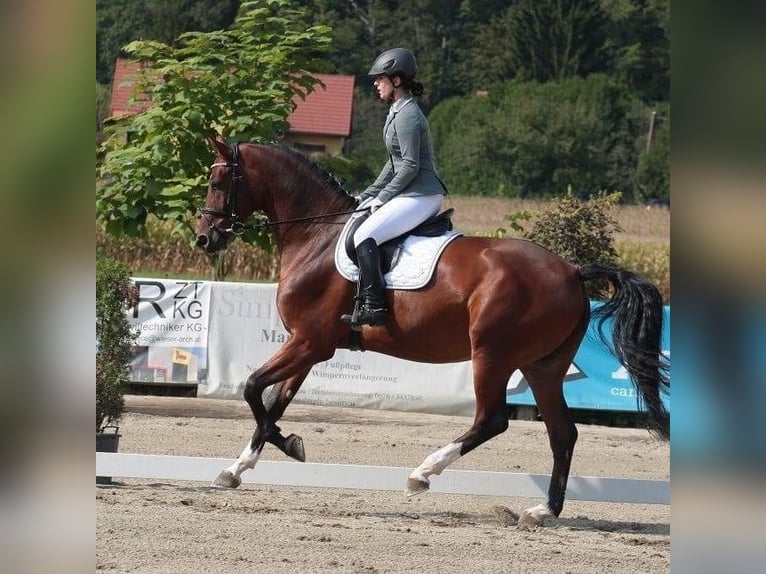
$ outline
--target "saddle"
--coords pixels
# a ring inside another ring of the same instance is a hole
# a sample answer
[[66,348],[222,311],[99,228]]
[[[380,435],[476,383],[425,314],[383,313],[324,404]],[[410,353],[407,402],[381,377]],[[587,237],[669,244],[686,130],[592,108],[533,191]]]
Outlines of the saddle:
[[[408,236],[437,237],[453,229],[453,224],[451,218],[454,212],[454,208],[449,208],[431,217],[411,230],[380,245],[381,263],[382,270],[384,274],[390,271],[399,259],[404,241]],[[345,243],[345,252],[354,264],[358,264],[354,246],[354,233],[363,222],[369,217],[370,213],[366,213],[356,218],[349,225],[349,229]]]

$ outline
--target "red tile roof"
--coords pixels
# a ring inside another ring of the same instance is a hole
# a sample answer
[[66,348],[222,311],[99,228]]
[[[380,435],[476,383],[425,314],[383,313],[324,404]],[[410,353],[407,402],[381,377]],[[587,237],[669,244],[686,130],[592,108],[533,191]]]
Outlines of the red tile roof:
[[305,101],[299,98],[295,99],[297,106],[288,119],[290,126],[290,132],[345,136],[350,135],[351,129],[353,94],[355,78],[351,75],[314,74],[316,78],[324,83],[325,87],[317,85],[314,91],[306,97]]
[[[351,75],[314,74],[316,78],[323,82],[325,86],[317,85],[312,93],[305,100],[295,97],[296,108],[288,118],[290,125],[290,132],[312,134],[344,136],[350,135],[354,84],[355,78]],[[116,63],[111,97],[110,115],[114,116],[143,111],[149,104],[128,105],[133,89],[133,78],[140,67],[139,63],[118,57]]]
[[110,107],[110,115],[115,116],[142,111],[148,107],[148,103],[129,106],[128,103],[133,94],[134,78],[140,68],[140,63],[122,58],[117,58],[116,63],[112,86],[112,93]]

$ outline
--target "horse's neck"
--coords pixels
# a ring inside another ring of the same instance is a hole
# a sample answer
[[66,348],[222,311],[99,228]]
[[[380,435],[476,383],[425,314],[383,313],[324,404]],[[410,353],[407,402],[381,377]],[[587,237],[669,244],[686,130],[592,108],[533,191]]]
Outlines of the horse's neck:
[[[311,174],[306,175],[307,168],[294,158],[286,156],[278,161],[272,161],[270,165],[278,167],[270,173],[270,200],[265,211],[273,225],[273,230],[282,263],[288,264],[294,261],[303,261],[315,258],[325,251],[332,251],[342,228],[338,223],[346,220],[348,216],[322,217],[328,214],[348,211],[354,208],[348,206],[341,195],[320,181],[316,181]],[[287,154],[283,150],[277,153]]]

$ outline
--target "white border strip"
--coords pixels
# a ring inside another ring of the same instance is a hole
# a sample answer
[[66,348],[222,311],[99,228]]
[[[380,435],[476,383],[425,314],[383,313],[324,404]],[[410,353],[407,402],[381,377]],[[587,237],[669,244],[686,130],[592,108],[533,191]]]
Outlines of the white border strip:
[[[398,467],[305,463],[286,461],[259,461],[255,470],[245,472],[242,476],[243,483],[294,486],[403,491],[411,469]],[[96,452],[96,475],[100,476],[212,482],[222,469],[234,462],[230,459]],[[446,470],[442,475],[431,477],[431,491],[439,493],[535,498],[545,498],[550,476],[480,471]],[[670,505],[670,482],[666,480],[653,480],[589,477],[570,477],[567,489],[567,500]]]

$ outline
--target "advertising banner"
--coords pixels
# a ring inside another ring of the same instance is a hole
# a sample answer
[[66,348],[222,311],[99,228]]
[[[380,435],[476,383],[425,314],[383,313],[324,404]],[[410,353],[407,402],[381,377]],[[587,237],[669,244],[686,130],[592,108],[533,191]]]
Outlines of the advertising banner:
[[206,378],[210,289],[210,282],[135,278],[134,281],[139,291],[139,303],[128,312],[129,321],[140,333],[133,349],[133,358],[131,364],[131,381],[139,383],[178,384],[197,384]]
[[[195,384],[198,395],[218,398],[241,398],[247,377],[269,359],[289,338],[276,309],[276,284],[186,281],[160,279],[135,279],[140,295],[139,306],[129,311],[131,321],[141,332],[134,354],[132,377],[134,382],[172,384]],[[471,362],[435,365],[411,362],[371,352],[338,350],[331,359],[314,366],[294,399],[294,403],[367,408],[472,416],[474,408]],[[600,345],[592,324],[564,381],[565,396],[570,407],[632,412],[637,408],[635,389],[623,367]],[[509,405],[535,405],[534,397],[522,375],[516,371],[509,382],[506,398]],[[670,309],[666,306],[663,351],[670,355],[669,332]]]
[[[564,393],[568,406],[572,408],[629,412],[637,412],[637,403],[636,390],[625,369],[608,350],[604,348],[599,339],[595,324],[592,322],[565,379]],[[515,405],[536,405],[535,400],[524,377],[517,371],[512,377],[507,390],[507,403]],[[670,357],[670,307],[664,307],[664,326],[662,348],[664,354]],[[603,328],[607,341],[611,342],[612,321],[606,321]],[[663,400],[669,410],[670,398],[666,396]],[[592,309],[602,304],[591,302]]]
[[[435,365],[410,362],[370,352],[354,352],[338,349],[332,359],[314,366],[293,402],[300,404],[312,404],[465,415],[472,415],[474,402],[469,364]],[[276,284],[214,283],[211,292],[207,378],[198,383],[198,396],[225,397],[241,397],[247,377],[273,355],[289,337],[279,318],[275,304]]]

